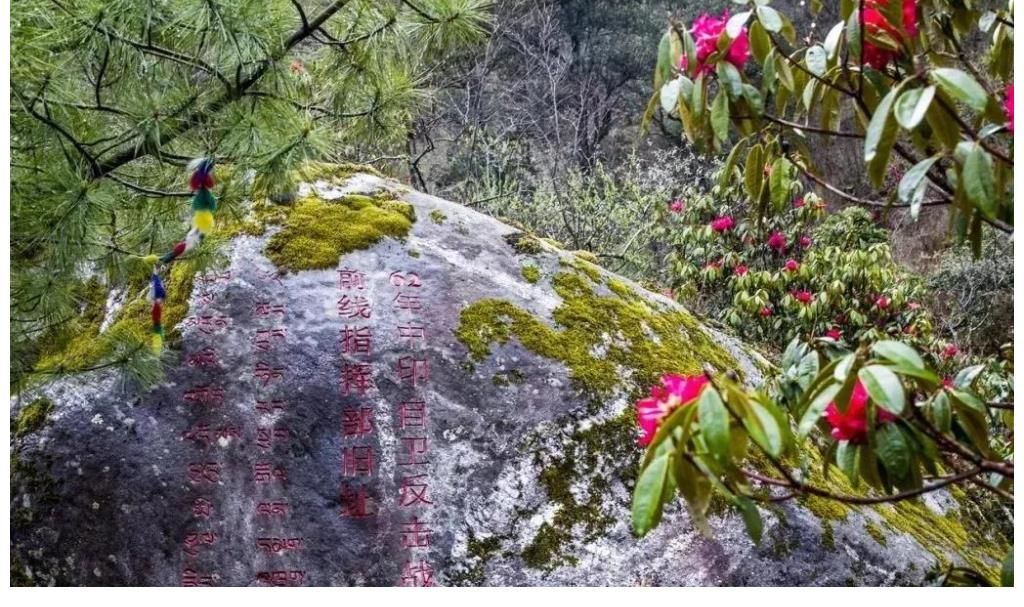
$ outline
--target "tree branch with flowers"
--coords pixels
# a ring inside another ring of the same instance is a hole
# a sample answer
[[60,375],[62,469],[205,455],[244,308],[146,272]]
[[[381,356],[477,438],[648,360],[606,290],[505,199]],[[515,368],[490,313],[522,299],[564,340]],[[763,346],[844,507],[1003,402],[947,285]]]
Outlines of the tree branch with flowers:
[[[645,113],[645,127],[655,116],[680,122],[682,138],[706,152],[727,154],[718,188],[742,190],[751,219],[739,220],[712,207],[703,210],[705,226],[686,230],[674,252],[682,284],[728,279],[733,301],[725,316],[758,313],[765,324],[778,310],[772,300],[796,311],[796,320],[773,335],[797,335],[782,354],[779,373],[758,390],[743,386],[735,376],[709,368],[700,376],[666,375],[636,407],[645,454],[634,494],[632,518],[637,534],[644,535],[660,522],[664,506],[679,493],[697,527],[707,532],[706,518],[713,495],[722,497],[742,515],[752,539],[759,541],[763,527],[757,505],[811,496],[852,504],[878,504],[908,500],[955,485],[972,485],[1007,504],[1013,501],[1012,400],[986,398],[985,364],[962,365],[957,346],[931,339],[929,322],[909,296],[878,286],[899,281],[897,274],[880,274],[870,246],[822,249],[802,232],[814,217],[799,208],[818,197],[806,187],[857,206],[907,209],[915,220],[924,207],[947,206],[953,231],[980,249],[983,228],[1013,232],[1013,0],[1002,10],[984,12],[973,0],[840,0],[840,20],[820,39],[798,39],[791,21],[767,0],[733,0],[741,12],[700,16],[690,26],[672,18],[659,44],[654,94]],[[869,197],[850,195],[817,166],[813,149],[817,137],[861,141],[865,172],[876,193]],[[852,283],[846,275],[833,276],[815,293],[812,280],[838,268],[864,280],[848,313],[830,309],[821,323],[810,307],[823,307]],[[821,453],[825,472],[837,468],[854,491],[838,491],[808,474],[809,455]],[[967,53],[964,41],[979,28],[986,38],[984,53]],[[884,179],[896,162],[909,166],[895,188],[884,188]],[[1002,583],[1012,583],[1012,547],[1004,563]],[[990,583],[982,574],[959,568],[961,579]],[[668,211],[670,216],[692,211],[682,200]]]

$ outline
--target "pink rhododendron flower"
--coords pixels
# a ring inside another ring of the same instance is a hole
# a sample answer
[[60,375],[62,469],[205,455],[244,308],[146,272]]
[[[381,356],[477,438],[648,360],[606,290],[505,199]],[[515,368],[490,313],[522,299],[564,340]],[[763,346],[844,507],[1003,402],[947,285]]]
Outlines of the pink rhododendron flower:
[[801,196],[800,198],[796,198],[793,202],[793,207],[796,208],[801,208],[805,206],[805,202],[803,198]]
[[673,290],[669,288],[665,289],[663,289],[659,292],[666,297],[670,298],[674,298],[674,294],[675,295]]
[[291,63],[290,67],[290,71],[294,74],[301,74],[304,70],[304,66],[302,62],[296,60]]
[[669,206],[671,212],[678,214],[683,212],[684,208],[684,203],[680,200],[676,200],[671,202]]
[[[898,42],[903,43],[907,41],[906,36],[912,38],[917,36],[917,23],[916,0],[903,0],[903,28],[906,33],[901,32],[899,28],[888,22],[878,8],[888,6],[890,0],[866,0],[861,17],[864,29],[874,35],[886,34]],[[877,46],[865,38],[863,46],[863,62],[877,70],[882,70],[891,61],[900,56],[900,52]]]
[[748,266],[741,264],[734,267],[734,274],[737,276],[745,276],[748,272]]
[[1013,85],[1011,82],[1006,89],[1004,105],[1004,109],[1008,119],[1008,129],[1012,134],[1014,131],[1014,124]]
[[637,401],[635,405],[637,410],[638,422],[642,433],[637,442],[642,448],[650,444],[658,428],[665,417],[678,407],[692,402],[697,398],[708,383],[707,379],[704,375],[692,376],[683,376],[672,374],[666,374],[661,377],[661,384],[651,387],[651,396]]
[[813,239],[807,235],[801,235],[799,239],[799,243],[802,248],[806,249],[810,247],[813,243]]
[[[825,414],[826,420],[832,429],[831,434],[834,439],[840,441],[845,440],[855,444],[861,444],[866,441],[868,423],[867,416],[869,396],[860,380],[858,379],[851,393],[850,399],[845,412],[840,412],[835,402],[831,402],[826,409]],[[893,421],[896,417],[882,408],[876,408],[877,414],[877,421],[879,425]]]
[[811,302],[813,298],[813,294],[811,292],[804,290],[798,290],[791,293],[794,298],[798,301],[804,304],[807,304]]
[[945,377],[944,377],[942,381],[943,385],[944,388],[951,389],[954,387],[954,381],[951,377],[947,376]]
[[959,352],[958,347],[954,344],[948,344],[943,350],[941,354],[943,358],[948,359],[955,357]]
[[769,317],[773,315],[773,311],[771,307],[767,306],[763,307],[762,307],[758,314],[763,317]]
[[[708,73],[712,71],[712,66],[708,62],[708,58],[717,50],[719,40],[722,36],[726,36],[725,29],[730,16],[727,9],[720,18],[716,18],[706,13],[695,19],[690,31],[694,41],[698,73]],[[739,69],[743,68],[750,55],[748,33],[745,27],[739,35],[731,44],[725,54],[724,59]],[[680,60],[680,68],[685,70],[688,66],[688,58],[684,52]]]
[[800,266],[799,262],[794,259],[788,259],[785,263],[784,270],[788,272],[794,272],[798,270]]
[[833,327],[826,331],[825,336],[837,341],[841,339],[842,334],[841,330],[837,327]]
[[710,224],[711,228],[716,232],[722,233],[734,228],[735,222],[731,216],[723,216],[713,220]]
[[786,248],[786,240],[784,236],[781,232],[776,231],[771,234],[767,241],[767,245],[771,248],[779,252],[780,252]]
[[875,304],[878,308],[883,310],[888,308],[891,302],[890,298],[883,295],[876,298]]

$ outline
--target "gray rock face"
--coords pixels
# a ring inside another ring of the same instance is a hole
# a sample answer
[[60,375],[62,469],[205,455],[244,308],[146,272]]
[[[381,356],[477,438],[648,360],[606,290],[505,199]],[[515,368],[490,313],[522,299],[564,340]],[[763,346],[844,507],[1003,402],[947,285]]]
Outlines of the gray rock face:
[[[759,548],[752,545],[735,515],[712,516],[713,540],[697,534],[681,507],[669,508],[662,526],[640,541],[629,530],[630,475],[640,459],[628,427],[629,371],[617,396],[596,403],[581,390],[566,363],[536,354],[515,338],[491,344],[488,356],[474,360],[456,334],[463,309],[486,298],[503,299],[549,323],[562,301],[549,280],[576,258],[546,245],[539,254],[519,254],[505,239],[515,229],[452,203],[411,191],[398,194],[414,206],[418,219],[405,242],[389,238],[368,249],[344,255],[334,269],[281,274],[262,252],[269,235],[237,237],[229,247],[230,265],[195,282],[181,352],[168,352],[166,382],[143,392],[102,371],[45,386],[13,403],[14,413],[40,394],[55,402],[48,424],[11,446],[19,471],[12,489],[12,574],[24,583],[74,585],[637,585],[919,583],[936,558],[911,537],[888,529],[885,547],[865,531],[865,524],[881,520],[874,511],[851,511],[845,520],[827,522],[795,503],[764,511],[767,538]],[[705,328],[751,383],[760,381],[758,367],[737,341]],[[347,191],[397,187],[374,177],[361,176],[345,189],[321,182],[311,186],[326,200]],[[652,309],[673,310],[676,304],[630,285]],[[524,262],[539,268],[542,279],[534,285],[523,277]]]

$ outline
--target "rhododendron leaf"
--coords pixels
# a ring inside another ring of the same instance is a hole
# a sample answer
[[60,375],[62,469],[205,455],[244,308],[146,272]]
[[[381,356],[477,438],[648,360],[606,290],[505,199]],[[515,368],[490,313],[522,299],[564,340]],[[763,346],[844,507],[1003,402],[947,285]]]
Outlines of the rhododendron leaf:
[[935,83],[950,95],[979,113],[984,112],[989,100],[987,93],[975,79],[967,73],[955,68],[936,68],[929,71],[929,75]]
[[757,402],[751,402],[751,410],[759,424],[760,436],[752,432],[751,436],[760,447],[773,457],[780,457],[786,447],[786,434],[783,430],[785,422],[772,412],[768,405]]
[[880,101],[873,114],[866,130],[864,152],[864,159],[868,166],[868,173],[873,184],[880,187],[883,179],[893,145],[898,133],[897,123],[892,115],[892,109],[900,90],[900,85],[890,90]]
[[860,462],[861,450],[860,446],[847,441],[839,441],[837,446],[835,460],[837,465],[854,488],[858,488],[860,477]]
[[788,64],[788,59],[777,55],[773,55],[774,60],[773,62],[780,82],[786,90],[792,93],[797,91],[797,84],[792,70]]
[[677,77],[667,82],[662,85],[659,92],[660,96],[661,107],[666,114],[669,114],[676,109],[682,84],[681,77]]
[[814,45],[807,49],[805,56],[807,67],[811,72],[820,77],[824,75],[827,70],[827,53],[824,47],[818,45]]
[[986,456],[990,456],[992,452],[988,436],[987,415],[965,404],[953,393],[953,407],[955,424],[960,427],[970,440],[971,443],[977,451]]
[[856,355],[853,353],[849,353],[836,361],[832,374],[836,381],[840,382],[844,382],[847,378],[856,360]]
[[897,191],[900,202],[909,203],[912,219],[917,219],[928,183],[926,179],[927,173],[939,158],[938,156],[932,156],[917,163],[905,173],[898,185]]
[[762,148],[760,143],[751,147],[746,158],[744,173],[744,180],[747,195],[752,199],[756,200],[759,196],[763,177],[763,163]]
[[632,509],[633,528],[637,535],[642,537],[652,529],[660,521],[664,499],[664,492],[669,472],[670,454],[665,454],[654,458],[648,466],[641,472],[634,491]]
[[673,462],[673,472],[675,476],[675,481],[680,493],[683,497],[694,524],[701,533],[710,536],[711,532],[705,517],[712,493],[710,482],[700,470],[684,457],[684,453],[680,449]]
[[845,24],[842,21],[834,25],[825,37],[823,47],[826,53],[828,59],[834,59],[839,48]]
[[782,157],[776,159],[772,165],[769,177],[769,184],[772,202],[775,208],[779,209],[788,203],[791,197],[790,192],[791,181],[789,175],[791,164],[786,158]]
[[954,379],[954,387],[961,389],[969,389],[979,374],[984,370],[985,366],[983,363],[978,365],[973,365],[960,370],[956,375]]
[[991,217],[995,216],[997,209],[997,202],[995,196],[994,171],[992,157],[979,145],[973,145],[964,162],[962,172],[962,179],[965,192],[968,200],[982,211],[987,216]]
[[876,428],[873,437],[874,450],[889,476],[898,481],[906,479],[909,474],[912,456],[911,449],[906,437],[897,424],[889,423]]
[[658,90],[652,95],[642,116],[640,130],[638,136],[643,137],[649,127],[655,111],[658,105],[660,96]]
[[742,34],[743,29],[751,14],[750,10],[734,14],[726,23],[725,32],[730,39],[734,40]]
[[754,21],[749,28],[748,35],[752,53],[757,62],[763,64],[771,49],[771,42],[762,24],[758,21]]
[[726,141],[729,133],[729,111],[728,98],[724,89],[720,87],[712,106],[711,117],[711,123],[715,138],[719,141]]
[[950,392],[957,402],[961,403],[983,414],[987,413],[987,408],[984,402],[972,393],[965,390],[957,390],[955,389]]
[[828,405],[839,391],[842,386],[834,383],[829,385],[822,390],[813,398],[801,417],[798,427],[798,435],[802,437],[806,437],[816,424],[823,414]]
[[730,445],[729,414],[716,389],[708,388],[703,391],[697,403],[698,411],[698,421],[702,437],[708,449],[718,462],[726,465],[731,461],[730,454]]
[[739,510],[743,519],[747,532],[756,546],[760,541],[762,536],[763,526],[761,517],[759,511],[753,501],[746,497],[742,496],[736,496],[733,501]]
[[951,431],[951,405],[948,397],[945,392],[939,392],[932,400],[929,409],[931,413],[933,422],[940,431],[947,433]]
[[906,367],[923,370],[925,369],[925,363],[919,354],[911,347],[901,342],[890,340],[877,342],[871,346],[871,350],[877,355],[888,360]]
[[886,410],[896,415],[901,415],[904,409],[906,397],[902,383],[897,375],[888,367],[876,364],[863,367],[858,371],[858,376],[871,399],[877,404]]
[[719,81],[729,93],[729,98],[734,99],[740,99],[743,94],[743,84],[741,75],[737,68],[731,63],[727,61],[723,61],[718,64],[717,71],[719,77]]
[[759,5],[756,9],[758,19],[763,25],[766,30],[770,32],[777,32],[781,31],[783,24],[782,18],[777,11],[770,7],[765,5]]
[[936,87],[933,85],[922,88],[916,88],[903,92],[895,103],[895,115],[898,122],[904,129],[911,130],[917,127],[924,119],[936,92]]
[[746,457],[749,444],[749,438],[747,433],[741,432],[731,432],[729,437],[730,445],[730,453],[732,458],[736,461],[743,461]]
[[672,31],[671,28],[664,33],[659,43],[655,72],[654,85],[655,90],[659,89],[663,83],[668,81],[672,77],[671,48],[672,43],[671,41]]
[[740,152],[746,143],[746,137],[735,144],[727,157],[719,174],[719,179],[718,183],[720,187],[725,188],[732,182],[736,175],[734,175],[736,162]]

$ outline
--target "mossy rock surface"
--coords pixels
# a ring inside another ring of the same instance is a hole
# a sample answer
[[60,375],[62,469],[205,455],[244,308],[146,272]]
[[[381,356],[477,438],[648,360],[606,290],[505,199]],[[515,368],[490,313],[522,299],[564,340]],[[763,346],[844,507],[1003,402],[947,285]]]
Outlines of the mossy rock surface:
[[[752,546],[739,519],[722,505],[711,518],[713,540],[697,534],[680,505],[668,506],[662,526],[640,541],[629,530],[629,502],[639,458],[632,404],[664,372],[697,373],[704,364],[736,372],[752,385],[762,381],[759,366],[744,344],[709,327],[677,304],[604,270],[590,259],[451,202],[403,189],[386,178],[317,166],[301,177],[288,204],[257,200],[244,217],[224,224],[216,261],[172,270],[166,316],[170,336],[161,382],[144,389],[108,367],[36,386],[17,397],[12,408],[12,575],[19,585],[182,585],[187,569],[219,585],[260,585],[267,571],[290,571],[282,580],[305,585],[394,585],[408,579],[404,566],[409,560],[429,562],[436,585],[922,584],[937,565],[959,562],[987,567],[1006,541],[958,522],[961,499],[884,509],[835,507],[809,500],[765,507],[765,542]],[[110,330],[145,336],[148,306],[129,290],[114,310],[100,285],[83,285],[82,336],[49,346],[38,359],[47,366],[102,364],[111,354]],[[303,548],[272,556],[260,551],[267,538],[301,538]],[[409,525],[430,529],[430,547],[417,547]],[[286,501],[287,515],[270,518],[258,505]],[[360,495],[366,498],[366,518],[351,516]],[[347,460],[373,448],[373,465]],[[215,533],[214,543],[194,543],[196,533]],[[425,500],[403,507],[417,489]]]

